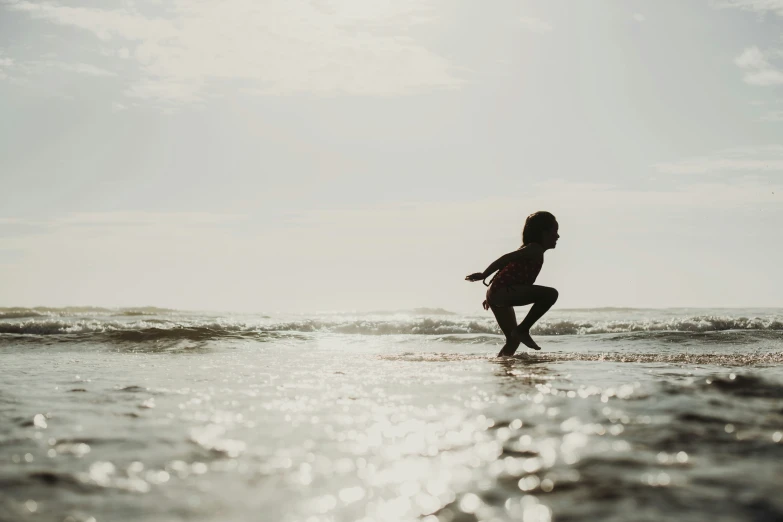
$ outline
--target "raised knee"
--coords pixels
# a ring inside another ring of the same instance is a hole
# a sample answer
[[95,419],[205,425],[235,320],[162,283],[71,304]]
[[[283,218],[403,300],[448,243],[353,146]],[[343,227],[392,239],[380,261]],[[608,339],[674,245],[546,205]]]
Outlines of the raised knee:
[[556,302],[559,296],[559,292],[556,289],[552,288],[551,287],[550,298],[551,302],[554,303]]

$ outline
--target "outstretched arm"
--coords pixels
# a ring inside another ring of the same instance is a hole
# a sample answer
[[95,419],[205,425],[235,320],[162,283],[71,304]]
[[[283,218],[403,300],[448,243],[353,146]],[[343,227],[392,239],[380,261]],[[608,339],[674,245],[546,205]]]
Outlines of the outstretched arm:
[[484,272],[476,273],[468,275],[465,279],[472,282],[485,280],[488,277],[495,272],[501,269],[511,262],[510,258],[511,254],[505,254],[496,260],[488,266]]
[[481,281],[485,279],[494,272],[500,270],[510,263],[519,260],[527,258],[531,258],[543,255],[543,249],[536,243],[531,243],[515,251],[502,256],[489,265],[485,271],[480,273],[469,274],[465,279],[472,282],[477,281]]

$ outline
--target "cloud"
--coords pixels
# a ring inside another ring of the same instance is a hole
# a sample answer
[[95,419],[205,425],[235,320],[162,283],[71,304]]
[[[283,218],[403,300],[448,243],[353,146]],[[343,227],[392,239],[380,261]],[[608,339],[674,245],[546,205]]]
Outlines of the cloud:
[[116,211],[114,212],[71,212],[47,219],[29,219],[14,217],[0,217],[0,226],[22,226],[51,231],[55,233],[65,228],[72,230],[79,228],[89,228],[124,229],[131,227],[146,230],[150,228],[168,229],[178,229],[193,227],[214,227],[240,224],[248,219],[245,215],[224,213],[196,212],[158,212],[136,211]]
[[[672,209],[718,209],[739,208],[778,202],[782,187],[745,180],[735,183],[692,183],[658,189],[636,189],[607,184],[575,183],[558,179],[534,185],[525,196],[503,196],[471,201],[413,201],[334,208],[305,209],[259,223],[244,215],[200,212],[146,212],[142,211],[70,213],[47,220],[33,221],[8,217],[0,218],[0,225],[25,226],[24,233],[0,235],[0,250],[41,247],[43,236],[58,244],[91,244],[90,249],[100,251],[104,249],[91,243],[100,238],[110,241],[132,239],[147,245],[136,253],[174,247],[174,243],[198,250],[208,243],[199,239],[202,234],[220,242],[240,241],[246,251],[255,250],[266,257],[269,244],[286,245],[287,255],[300,251],[305,254],[314,250],[324,257],[341,257],[346,249],[357,249],[357,238],[372,250],[394,249],[396,245],[420,245],[431,249],[433,242],[459,242],[468,237],[485,234],[488,227],[507,227],[509,223],[517,223],[533,210],[545,208],[574,221],[580,216],[622,211],[630,215]],[[75,256],[85,255],[80,246],[72,249]],[[116,255],[107,249],[105,255]]]
[[[769,55],[782,55],[781,51],[770,51],[766,54],[757,47],[753,46],[745,49],[735,60],[736,65],[745,71],[743,77],[744,82],[751,85],[766,86],[783,85],[783,72],[767,60]],[[783,17],[783,0],[728,0],[714,5],[719,8],[735,8],[764,14],[771,12]]]
[[116,73],[89,64],[83,63],[72,64],[64,63],[57,63],[56,65],[64,70],[92,76],[116,76]]
[[[415,238],[423,243],[436,241],[433,237],[451,234],[459,238],[470,237],[474,228],[478,234],[487,227],[518,221],[534,210],[545,208],[557,214],[573,216],[621,210],[631,214],[647,211],[656,212],[663,209],[725,209],[779,202],[779,196],[772,195],[773,190],[779,192],[779,186],[745,180],[740,182],[690,183],[658,189],[637,189],[608,184],[578,183],[561,180],[553,180],[532,186],[525,196],[496,197],[466,202],[412,202],[369,205],[335,209],[315,209],[300,212],[286,220],[285,234],[297,234],[296,229],[307,230],[319,229],[359,231],[363,241],[385,243],[391,241],[410,242]],[[329,236],[318,239],[326,249],[335,237]]]
[[783,72],[776,69],[767,69],[750,73],[746,73],[743,78],[746,83],[753,85],[764,86],[783,85]]
[[647,19],[646,18],[643,14],[639,13],[634,13],[632,16],[633,19],[638,22],[643,22]]
[[539,190],[560,207],[575,211],[585,210],[600,211],[605,208],[626,209],[631,213],[647,208],[652,209],[674,207],[686,209],[691,208],[735,208],[772,202],[778,203],[780,198],[771,193],[779,190],[780,186],[748,180],[736,182],[689,183],[658,190],[634,189],[608,185],[580,184],[555,181],[538,185]]
[[775,112],[770,112],[764,115],[759,118],[763,121],[778,122],[783,121],[783,111],[773,111]]
[[714,4],[719,8],[733,8],[756,12],[763,14],[769,12],[775,13],[779,16],[783,16],[783,0],[727,0]]
[[202,95],[203,86],[203,82],[199,81],[190,82],[169,80],[165,81],[155,78],[145,78],[132,85],[124,91],[125,95],[132,98],[175,101],[186,103],[197,102],[204,99]]
[[540,33],[545,33],[553,31],[553,26],[547,22],[543,20],[537,18],[531,17],[523,17],[519,19],[522,26],[529,30],[533,32]]
[[304,93],[319,95],[343,94],[377,96],[395,96],[436,89],[458,88],[463,82],[455,75],[456,69],[445,59],[417,43],[408,33],[411,25],[429,23],[431,17],[425,3],[408,0],[396,2],[258,2],[254,0],[231,0],[220,3],[177,0],[165,11],[166,17],[150,17],[131,7],[113,10],[87,7],[70,7],[55,3],[38,3],[22,0],[6,4],[9,9],[28,13],[32,17],[88,31],[103,41],[121,40],[120,56],[133,57],[142,75],[125,89],[130,97],[185,103],[196,102],[205,98],[213,85],[232,81],[247,89],[269,95]]
[[202,212],[182,212],[174,213],[168,212],[164,213],[132,211],[124,212],[83,212],[69,213],[48,223],[53,226],[68,225],[96,226],[109,225],[113,226],[146,225],[188,226],[186,225],[213,225],[231,223],[244,219],[242,215],[232,214],[222,214]]
[[3,56],[3,52],[4,51],[0,50],[0,80],[8,77],[5,71],[10,68],[14,65],[14,61],[12,58]]
[[654,165],[659,172],[670,174],[702,174],[734,171],[753,172],[783,172],[783,145],[771,145],[764,147],[740,148],[726,150],[711,156],[697,157],[669,163],[661,163]]
[[[759,215],[757,211],[779,209],[779,188],[754,183],[719,183],[676,186],[668,184],[649,190],[555,180],[519,194],[470,201],[418,201],[326,209],[309,207],[293,217],[234,224],[230,217],[214,214],[205,216],[206,224],[182,214],[104,213],[69,215],[49,221],[49,226],[0,234],[0,256],[5,251],[7,270],[0,270],[1,295],[9,305],[86,303],[91,305],[134,306],[143,303],[190,309],[260,309],[304,311],[310,309],[402,307],[406,300],[437,303],[481,302],[477,288],[459,284],[464,275],[486,265],[488,256],[500,255],[517,245],[526,214],[543,208],[551,211],[561,220],[564,252],[590,252],[597,240],[605,257],[587,256],[585,263],[554,259],[542,282],[556,273],[572,294],[588,299],[595,294],[590,277],[616,277],[618,269],[632,286],[644,282],[651,293],[673,276],[659,265],[654,251],[660,240],[687,247],[676,262],[686,265],[681,278],[703,273],[706,234],[717,252],[725,245],[722,224],[728,222],[736,230],[748,230],[774,236],[776,215]],[[611,294],[603,305],[634,299],[635,286],[628,294]],[[669,293],[661,296],[662,305],[677,305]],[[649,274],[660,274],[659,280],[649,282]],[[422,285],[422,272],[432,276]],[[726,219],[715,225],[708,218]],[[298,275],[293,284],[286,274]]]
[[757,47],[753,46],[744,50],[742,54],[735,59],[735,64],[746,71],[742,79],[749,84],[762,86],[783,85],[783,72],[774,67],[768,60],[764,53]]
[[[79,74],[96,77],[116,77],[117,73],[84,62],[74,63],[64,62],[53,60],[14,61],[9,58],[6,59],[0,58],[0,78],[4,78],[3,68],[13,66],[14,70],[14,75],[12,80],[19,85],[24,85],[29,86],[34,83],[37,90],[46,90],[48,84],[32,77],[43,74],[46,71],[54,69],[66,72]],[[47,53],[48,57],[52,53]]]
[[742,54],[735,59],[735,63],[742,68],[756,68],[758,69],[771,67],[770,65],[758,47],[752,47],[744,50]]

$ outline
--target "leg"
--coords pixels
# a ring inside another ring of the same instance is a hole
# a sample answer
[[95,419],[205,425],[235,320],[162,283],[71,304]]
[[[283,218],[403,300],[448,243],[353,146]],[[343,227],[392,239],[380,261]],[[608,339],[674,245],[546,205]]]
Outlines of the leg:
[[512,340],[512,335],[517,326],[516,315],[513,307],[503,307],[491,306],[491,309],[500,327],[506,338],[506,342],[498,354],[498,357],[512,355],[521,342],[517,340]]
[[[524,306],[532,303],[533,305],[525,318],[519,326],[515,328],[511,334],[506,336],[512,341],[516,341],[536,350],[541,349],[531,338],[529,331],[533,324],[545,314],[557,300],[558,292],[553,288],[535,285],[518,285],[510,287],[507,291],[499,291],[495,293],[493,302],[494,306]],[[509,353],[503,354],[512,355],[516,347]]]

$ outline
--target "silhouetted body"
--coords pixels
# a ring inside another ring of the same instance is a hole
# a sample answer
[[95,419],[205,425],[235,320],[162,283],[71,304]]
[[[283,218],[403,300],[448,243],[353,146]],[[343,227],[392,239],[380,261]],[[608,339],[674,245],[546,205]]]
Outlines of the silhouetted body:
[[[495,261],[483,272],[468,275],[465,279],[469,281],[482,281],[497,271],[496,275],[491,281],[483,305],[485,309],[491,309],[506,338],[506,342],[497,356],[512,356],[521,343],[535,350],[541,349],[530,336],[530,327],[548,311],[558,298],[558,293],[556,289],[533,284],[543,265],[545,251],[555,248],[559,236],[558,232],[559,226],[554,216],[548,212],[537,212],[527,217],[523,231],[523,245],[517,250],[504,255]],[[533,304],[524,320],[518,326],[513,306],[523,306]]]

